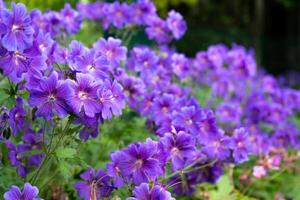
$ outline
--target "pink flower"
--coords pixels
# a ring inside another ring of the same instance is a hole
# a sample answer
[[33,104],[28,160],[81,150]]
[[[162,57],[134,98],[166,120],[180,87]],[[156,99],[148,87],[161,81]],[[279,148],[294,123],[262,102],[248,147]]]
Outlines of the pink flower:
[[267,172],[263,166],[254,166],[253,169],[253,176],[257,178],[261,178],[265,176],[266,176]]

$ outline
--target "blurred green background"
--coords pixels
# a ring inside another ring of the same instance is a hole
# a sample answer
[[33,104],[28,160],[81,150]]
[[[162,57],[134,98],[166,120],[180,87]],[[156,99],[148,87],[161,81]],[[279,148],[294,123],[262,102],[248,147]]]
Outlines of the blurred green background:
[[[169,9],[174,9],[182,13],[186,20],[188,25],[188,30],[185,36],[179,41],[173,42],[178,49],[192,57],[197,51],[205,49],[211,44],[220,43],[224,43],[229,45],[233,43],[239,43],[255,49],[258,63],[270,72],[274,74],[281,74],[287,71],[292,70],[300,71],[300,32],[300,0],[203,0],[154,0],[160,15],[165,18]],[[23,2],[30,8],[38,7],[43,10],[48,9],[58,9],[62,8],[64,3],[69,1],[74,7],[79,0],[18,0],[15,2]],[[127,0],[128,3],[134,0]],[[82,0],[86,2],[89,0]]]

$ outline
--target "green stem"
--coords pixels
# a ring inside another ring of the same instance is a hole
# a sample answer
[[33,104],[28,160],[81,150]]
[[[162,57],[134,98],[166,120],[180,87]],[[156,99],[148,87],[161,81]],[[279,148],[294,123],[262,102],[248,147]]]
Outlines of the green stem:
[[53,149],[52,146],[53,140],[55,129],[56,128],[53,128],[50,142],[46,152],[46,155],[41,164],[37,170],[34,176],[32,177],[31,182],[33,184],[35,184],[42,169],[45,165],[51,158],[53,155],[53,154],[61,142],[68,131],[69,128],[73,120],[73,116],[70,116],[66,125],[64,129],[63,129],[61,134],[54,147]]
[[[203,159],[204,158],[200,158],[198,159],[191,164],[185,167],[184,169],[180,170],[177,171],[169,175],[164,178],[166,180],[170,179],[170,178],[175,176],[179,174],[183,174],[193,171],[189,169],[191,169],[197,164],[199,164],[197,163]],[[208,164],[202,165],[196,168],[197,169],[201,169],[202,166],[206,167],[209,164],[211,165],[211,163],[208,163]]]
[[41,190],[55,178],[58,173],[57,170],[56,170],[50,178],[40,187],[38,188]]
[[43,160],[41,164],[37,170],[35,174],[32,178],[30,182],[34,185],[35,185],[37,178],[41,170],[45,164],[47,161],[48,163],[48,161],[50,157],[49,157],[47,153],[46,156]]

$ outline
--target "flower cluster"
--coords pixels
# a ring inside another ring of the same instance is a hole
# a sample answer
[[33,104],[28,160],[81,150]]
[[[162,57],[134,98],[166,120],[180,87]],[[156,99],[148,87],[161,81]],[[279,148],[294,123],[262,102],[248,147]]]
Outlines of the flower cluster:
[[6,141],[6,145],[9,151],[9,159],[13,167],[17,167],[18,174],[22,177],[25,177],[28,172],[30,168],[39,166],[41,162],[44,157],[44,153],[40,153],[32,155],[31,155],[27,153],[33,150],[41,150],[43,146],[42,138],[42,134],[41,132],[35,133],[31,130],[26,130],[24,136],[22,136],[22,144],[18,144],[17,147],[15,144],[8,140]]
[[[195,185],[205,182],[210,182],[214,183],[223,173],[223,169],[226,163],[233,163],[238,164],[246,161],[252,152],[252,147],[248,133],[245,128],[237,127],[231,132],[224,132],[217,124],[217,120],[212,110],[201,108],[198,103],[187,88],[183,88],[179,85],[175,83],[177,79],[181,80],[192,76],[194,70],[187,67],[194,62],[192,60],[165,47],[161,47],[160,52],[156,52],[145,46],[133,48],[125,66],[136,75],[134,76],[129,75],[124,71],[117,77],[124,86],[124,90],[130,107],[137,110],[140,114],[148,119],[148,123],[152,124],[154,131],[159,137],[158,141],[154,141],[149,139],[144,143],[135,143],[122,150],[111,153],[111,161],[107,166],[107,172],[116,188],[132,184],[138,186],[145,183],[154,182],[161,184],[165,182],[170,185],[176,184],[175,191],[178,194],[191,194],[194,190]],[[169,178],[167,174],[169,165],[174,175]],[[176,73],[181,70],[186,72],[185,77],[179,76],[184,73]],[[207,170],[211,171],[209,177],[205,176]],[[184,171],[181,176],[176,175],[178,171]],[[207,168],[202,169],[202,165],[208,165]],[[187,179],[188,183],[183,182]]]
[[[259,178],[267,175],[267,170],[278,169],[289,149],[299,149],[299,130],[290,119],[300,111],[300,91],[282,86],[277,79],[257,69],[254,53],[239,45],[234,45],[230,48],[220,44],[211,46],[205,51],[198,52],[195,58],[190,58],[165,45],[173,39],[180,39],[186,31],[186,25],[181,15],[173,10],[169,12],[167,19],[162,19],[158,16],[153,2],[149,0],[139,0],[131,4],[118,2],[110,3],[97,2],[86,4],[79,3],[77,12],[68,3],[60,12],[50,11],[43,13],[38,10],[27,11],[25,5],[12,3],[12,10],[0,5],[0,69],[4,76],[8,78],[8,86],[5,90],[14,105],[0,108],[0,140],[4,142],[8,150],[8,158],[21,177],[26,177],[29,172],[37,168],[35,175],[31,180],[36,180],[43,165],[52,156],[65,135],[72,135],[76,139],[86,140],[98,137],[100,125],[114,116],[120,116],[126,105],[147,120],[147,126],[155,135],[155,139],[148,138],[145,142],[137,141],[111,153],[105,170],[88,168],[74,185],[79,197],[89,200],[94,200],[109,197],[113,191],[126,187],[130,189],[127,200],[175,200],[174,195],[191,195],[195,190],[196,186],[202,183],[215,183],[224,172],[228,164],[236,166],[249,160],[251,155],[259,157],[258,163],[253,169],[253,175]],[[141,45],[136,45],[129,49],[122,45],[122,41],[113,37],[100,38],[89,48],[77,40],[70,41],[63,39],[80,30],[83,19],[99,21],[104,28],[128,29],[134,26],[143,26],[149,39],[157,42],[157,48]],[[3,195],[5,199],[37,199],[38,189],[26,183],[22,193],[16,185]],[[203,105],[198,102],[196,90],[208,87],[209,92]]]
[[[19,175],[24,177],[32,166],[39,167],[44,154],[28,156],[26,152],[36,149],[40,149],[46,144],[41,135],[47,131],[41,125],[36,134],[34,124],[39,122],[39,116],[50,122],[54,122],[55,117],[64,118],[69,114],[75,117],[74,122],[79,123],[84,126],[79,135],[80,139],[87,140],[90,136],[96,137],[99,132],[98,128],[103,119],[110,119],[114,116],[120,115],[125,107],[125,96],[122,85],[114,78],[116,69],[122,61],[126,60],[127,49],[121,45],[121,41],[113,38],[99,39],[92,48],[88,48],[78,41],[72,41],[66,49],[55,38],[56,34],[52,30],[58,31],[63,26],[69,34],[74,33],[78,30],[80,23],[80,15],[67,4],[63,10],[57,13],[50,11],[44,14],[37,15],[36,10],[27,13],[25,5],[12,3],[11,11],[5,8],[1,9],[2,16],[1,21],[1,44],[0,67],[4,75],[9,77],[11,89],[7,89],[10,96],[16,99],[16,104],[10,109],[2,108],[1,113],[1,129],[5,130],[7,135],[11,132],[16,137],[19,133],[23,133],[21,144],[15,145],[9,140],[5,142],[9,151],[9,156],[12,166],[17,167]],[[56,23],[50,23],[43,21],[48,19],[48,15],[57,16]],[[24,99],[19,95],[28,93],[28,99]],[[47,23],[47,28],[41,25]],[[14,82],[17,87],[12,87]]]
[[151,0],[137,0],[139,1],[129,4],[125,2],[121,3],[117,2],[111,3],[98,2],[85,4],[83,3],[78,4],[78,9],[81,14],[85,17],[91,20],[99,21],[104,29],[108,29],[111,25],[117,29],[121,29],[127,26],[132,26],[136,25],[145,27],[145,31],[149,39],[154,40],[159,43],[166,43],[170,42],[173,38],[178,40],[183,36],[187,29],[186,24],[182,16],[177,12],[173,10],[169,12],[167,19],[161,19],[158,15],[156,11],[156,7]]
[[[199,52],[194,61],[194,65],[198,70],[197,75],[193,77],[196,82],[203,86],[208,86],[213,82],[211,89],[211,95],[208,99],[207,104],[213,106],[216,111],[218,121],[224,130],[230,131],[241,125],[245,127],[249,132],[252,145],[252,151],[255,155],[266,156],[282,148],[287,150],[290,148],[299,149],[299,131],[296,126],[290,119],[299,112],[300,94],[298,90],[293,89],[282,86],[276,78],[262,71],[257,71],[253,53],[252,51],[248,51],[242,46],[235,45],[231,48],[228,48],[223,45],[213,45],[206,51]],[[201,74],[206,74],[205,79],[197,78]],[[217,98],[221,99],[221,103],[216,103]]]

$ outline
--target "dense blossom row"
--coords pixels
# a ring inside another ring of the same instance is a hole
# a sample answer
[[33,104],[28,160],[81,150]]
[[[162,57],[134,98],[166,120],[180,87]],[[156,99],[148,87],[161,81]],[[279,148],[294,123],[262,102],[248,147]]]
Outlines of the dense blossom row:
[[[68,117],[68,122],[79,127],[72,133],[84,141],[92,137],[98,137],[99,125],[107,119],[121,115],[126,104],[147,119],[147,126],[158,136],[157,140],[148,139],[144,142],[136,142],[123,149],[111,153],[109,162],[106,169],[89,169],[80,175],[81,180],[74,185],[79,197],[89,200],[109,197],[112,191],[125,185],[132,189],[132,196],[127,199],[151,199],[172,200],[171,191],[178,195],[194,193],[195,185],[206,182],[215,183],[224,172],[224,167],[230,163],[235,165],[247,161],[250,155],[259,155],[262,159],[254,169],[254,175],[258,177],[265,175],[267,170],[279,168],[283,158],[280,149],[299,148],[299,129],[288,119],[299,112],[300,98],[299,91],[281,87],[278,81],[273,77],[257,70],[253,53],[238,45],[228,48],[223,45],[212,45],[205,51],[199,52],[195,58],[189,58],[162,44],[169,42],[172,38],[179,39],[186,30],[186,26],[180,14],[172,10],[166,20],[159,18],[153,3],[148,0],[140,0],[135,3],[94,3],[78,5],[78,13],[67,4],[60,12],[48,11],[44,13],[34,10],[28,13],[23,4],[12,4],[11,11],[1,6],[0,30],[1,40],[0,67],[4,75],[10,79],[8,93],[16,98],[16,105],[10,109],[0,107],[2,137],[8,149],[11,165],[17,168],[19,176],[24,177],[33,169],[40,167],[47,152],[42,152],[51,142],[44,139],[46,130],[42,125],[42,119],[49,121],[53,127],[58,126],[56,120]],[[129,50],[123,45],[121,40],[110,37],[106,39],[101,38],[89,49],[76,40],[66,44],[64,38],[77,32],[84,18],[100,21],[105,30],[111,25],[118,29],[125,29],[129,26],[140,25],[144,26],[149,39],[153,39],[159,44],[155,50],[147,46],[136,46]],[[5,200],[20,199],[36,199],[39,189],[26,183],[22,192],[14,185],[4,196]],[[193,94],[195,88],[210,87],[211,96],[206,103],[212,110],[200,106]],[[25,154],[35,149],[41,149],[41,154]],[[21,141],[17,145],[12,138],[21,135]],[[25,92],[29,98],[23,96]],[[13,136],[9,137],[10,131]],[[265,159],[268,165],[264,164]]]
[[100,21],[101,25],[104,29],[108,29],[111,26],[116,28],[121,29],[127,26],[145,26],[145,31],[149,39],[152,39],[159,43],[166,43],[170,42],[173,38],[180,39],[184,34],[187,28],[182,16],[178,13],[173,10],[168,13],[167,19],[161,19],[158,15],[156,11],[156,7],[151,0],[137,0],[139,1],[129,4],[124,2],[122,3],[116,2],[112,3],[98,2],[86,4],[82,3],[78,3],[78,9],[81,14],[86,18],[92,20]]
[[[216,110],[216,115],[220,124],[225,131],[229,132],[238,126],[244,126],[249,132],[254,154],[264,158],[260,161],[264,163],[275,159],[277,163],[284,158],[282,151],[284,152],[290,149],[299,149],[299,130],[296,125],[290,119],[299,113],[300,97],[300,92],[297,90],[281,86],[279,80],[261,71],[254,74],[253,60],[249,59],[249,55],[243,47],[236,45],[229,49],[222,45],[212,45],[206,50],[198,53],[194,62],[198,66],[199,74],[206,74],[205,79],[200,79],[195,76],[195,81],[202,86],[208,86],[213,82],[212,89],[212,93],[207,103]],[[270,167],[264,167],[260,165],[260,169],[267,171]],[[214,101],[218,98],[222,98],[221,104]]]

